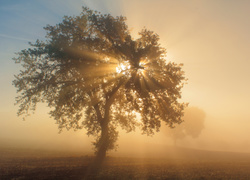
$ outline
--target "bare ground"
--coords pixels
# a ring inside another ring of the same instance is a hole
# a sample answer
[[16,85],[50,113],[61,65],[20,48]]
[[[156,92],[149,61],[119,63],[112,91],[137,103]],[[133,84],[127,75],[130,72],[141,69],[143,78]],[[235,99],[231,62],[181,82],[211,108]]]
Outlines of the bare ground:
[[[198,151],[183,151],[181,158],[177,156],[160,158],[136,158],[114,157],[108,157],[101,171],[97,174],[88,176],[87,178],[85,176],[89,165],[94,158],[90,156],[77,156],[67,157],[61,154],[55,155],[38,153],[26,151],[25,155],[16,149],[6,149],[0,151],[0,179],[3,180],[16,179],[20,180],[33,179],[60,179],[122,179],[150,179],[169,179],[173,180],[178,179],[225,179],[250,179],[250,158],[249,154],[235,153],[212,152]],[[183,159],[183,152],[187,157]]]

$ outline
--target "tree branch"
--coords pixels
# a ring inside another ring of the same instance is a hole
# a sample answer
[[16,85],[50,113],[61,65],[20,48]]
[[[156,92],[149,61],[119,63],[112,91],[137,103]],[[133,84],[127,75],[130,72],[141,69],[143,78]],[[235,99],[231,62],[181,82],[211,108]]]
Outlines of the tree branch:
[[98,121],[101,122],[102,118],[103,119],[99,108],[98,103],[97,104],[93,106],[96,112]]

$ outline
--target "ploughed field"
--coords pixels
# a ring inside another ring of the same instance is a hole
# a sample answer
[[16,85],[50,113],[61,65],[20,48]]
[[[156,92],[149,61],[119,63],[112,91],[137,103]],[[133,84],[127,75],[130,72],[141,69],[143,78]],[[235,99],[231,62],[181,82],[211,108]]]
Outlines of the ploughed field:
[[[140,157],[127,158],[123,157],[107,157],[103,167],[95,178],[96,179],[150,179],[193,179],[250,179],[250,155],[241,153],[212,152],[195,150],[181,149],[177,149],[178,155],[170,154],[167,156],[150,158]],[[20,151],[12,149],[2,149],[0,152],[0,180],[16,179],[20,180],[27,179],[76,179],[84,179],[88,166],[94,158],[90,156],[72,156],[45,154],[40,151],[31,153],[27,152],[25,155],[21,155]],[[86,179],[93,179],[91,175]]]

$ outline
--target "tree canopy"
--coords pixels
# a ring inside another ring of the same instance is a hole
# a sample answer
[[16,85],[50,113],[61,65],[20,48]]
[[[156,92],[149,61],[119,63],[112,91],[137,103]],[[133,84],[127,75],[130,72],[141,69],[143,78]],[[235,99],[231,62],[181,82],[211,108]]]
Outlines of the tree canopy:
[[174,124],[182,122],[183,110],[186,104],[179,101],[183,84],[186,80],[180,64],[166,61],[166,51],[159,43],[159,36],[155,33],[146,29],[142,29],[137,40],[132,37],[126,23],[126,18],[122,16],[114,17],[109,14],[102,14],[84,7],[82,13],[78,16],[65,16],[62,22],[54,26],[48,25],[44,28],[47,32],[46,41],[38,40],[34,43],[30,43],[30,48],[20,51],[14,61],[22,65],[22,69],[13,82],[19,95],[15,100],[19,106],[18,115],[28,115],[30,111],[34,111],[38,102],[46,103],[51,109],[50,116],[55,119],[59,129],[86,129],[88,134],[96,137],[95,147],[97,152],[106,151],[114,148],[118,134],[117,127],[119,126],[129,132],[134,130],[138,126],[145,134],[152,134],[160,128],[162,122],[173,128]]

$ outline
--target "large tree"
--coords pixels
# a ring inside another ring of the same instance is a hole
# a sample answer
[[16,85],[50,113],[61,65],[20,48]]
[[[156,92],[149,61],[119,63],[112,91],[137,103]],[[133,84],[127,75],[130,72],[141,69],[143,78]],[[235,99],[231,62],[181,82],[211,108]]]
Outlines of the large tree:
[[115,148],[118,135],[117,127],[119,126],[129,132],[139,126],[143,133],[152,134],[160,129],[161,121],[171,127],[176,123],[181,123],[185,104],[179,102],[181,95],[181,89],[185,80],[181,65],[166,61],[166,50],[159,45],[159,35],[144,28],[139,34],[141,36],[137,39],[132,38],[125,22],[125,16],[114,17],[108,14],[102,14],[84,7],[82,13],[78,16],[73,17],[65,16],[62,22],[54,26],[49,25],[44,28],[47,32],[46,41],[38,40],[34,43],[30,43],[31,48],[20,51],[14,61],[22,65],[22,69],[13,82],[19,94],[16,100],[19,105],[18,115],[28,115],[30,110],[34,111],[38,102],[47,103],[51,109],[50,116],[55,119],[59,129],[86,129],[88,134],[96,137],[94,144],[96,151],[97,159],[102,160],[106,156],[106,152]]

